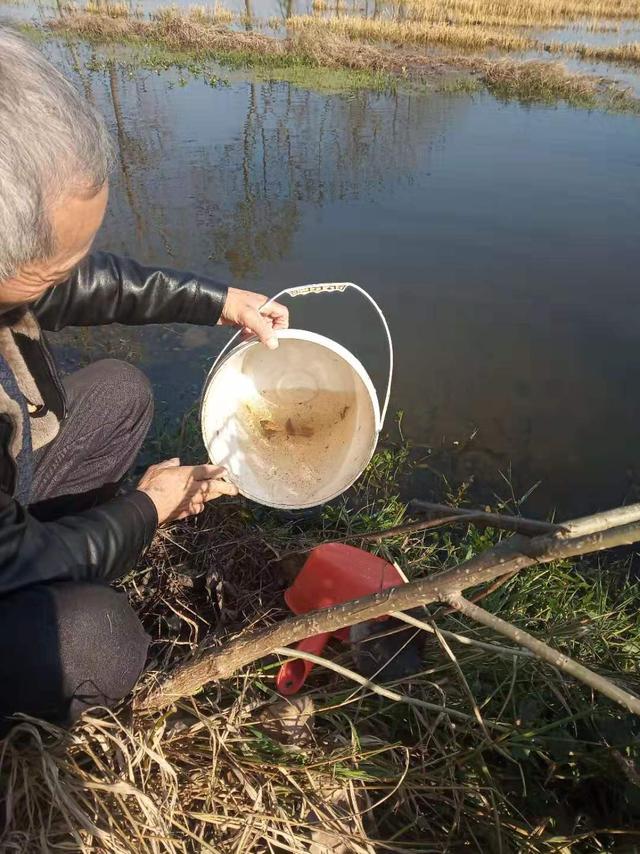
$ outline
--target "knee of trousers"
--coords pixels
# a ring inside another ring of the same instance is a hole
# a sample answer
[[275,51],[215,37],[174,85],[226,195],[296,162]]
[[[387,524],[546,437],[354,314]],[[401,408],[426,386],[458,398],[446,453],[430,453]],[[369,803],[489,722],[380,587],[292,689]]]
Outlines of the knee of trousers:
[[7,728],[9,716],[21,712],[63,725],[71,724],[88,706],[111,706],[127,695],[134,686],[144,667],[149,639],[125,595],[105,585],[56,582],[49,584],[39,584],[0,598],[0,733]]
[[60,660],[64,694],[70,703],[70,718],[74,718],[87,706],[96,704],[110,706],[123,698],[132,690],[144,667],[150,640],[124,594],[102,584],[75,585],[75,592],[61,586],[57,592],[57,623],[59,635]]
[[144,667],[149,639],[125,595],[105,585],[61,582],[35,586],[0,600],[0,644],[3,654],[0,663],[0,718],[22,712],[64,725],[72,723],[87,707],[98,705],[112,706],[132,690]]
[[115,359],[104,359],[93,364],[100,375],[100,380],[95,389],[102,403],[109,401],[117,401],[123,411],[131,414],[148,414],[150,419],[153,412],[153,393],[151,385],[145,374],[134,365]]

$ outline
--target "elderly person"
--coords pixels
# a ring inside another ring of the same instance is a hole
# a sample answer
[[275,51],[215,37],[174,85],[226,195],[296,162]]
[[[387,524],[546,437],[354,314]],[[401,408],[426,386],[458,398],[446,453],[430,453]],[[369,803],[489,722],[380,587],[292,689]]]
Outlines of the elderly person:
[[204,277],[139,264],[91,248],[107,206],[111,144],[101,117],[38,51],[10,31],[0,29],[0,729],[8,727],[10,716],[18,711],[68,725],[90,704],[111,704],[129,693],[144,665],[149,640],[123,594],[108,586],[133,568],[160,524],[201,512],[207,501],[236,491],[218,467],[169,460],[149,468],[134,491],[118,495],[118,485],[135,458],[152,419],[152,394],[146,378],[134,366],[114,360],[96,362],[61,381],[42,332],[67,326],[153,323],[234,324],[252,331],[269,347],[277,346],[276,330],[287,325],[286,308],[274,303],[263,316],[259,311],[265,297],[223,286]]

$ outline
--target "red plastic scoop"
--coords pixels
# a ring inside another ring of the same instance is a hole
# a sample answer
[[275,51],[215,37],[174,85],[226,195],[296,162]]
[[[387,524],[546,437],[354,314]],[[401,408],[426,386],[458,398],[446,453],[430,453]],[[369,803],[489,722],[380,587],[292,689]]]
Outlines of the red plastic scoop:
[[[357,599],[405,583],[406,579],[398,569],[390,563],[363,550],[341,544],[326,544],[315,548],[310,554],[293,584],[284,594],[286,603],[296,615]],[[313,666],[311,662],[299,658],[285,663],[280,669],[276,678],[276,687],[281,694],[290,695],[300,690]],[[300,650],[320,655],[332,636],[344,641],[349,640],[349,626],[334,633],[325,633],[301,640],[297,646]]]

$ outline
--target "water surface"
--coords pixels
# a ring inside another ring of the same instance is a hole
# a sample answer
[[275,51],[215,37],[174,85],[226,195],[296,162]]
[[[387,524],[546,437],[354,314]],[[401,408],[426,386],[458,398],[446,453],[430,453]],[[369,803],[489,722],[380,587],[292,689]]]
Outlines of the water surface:
[[[383,306],[396,344],[396,375],[391,411],[404,410],[403,433],[424,447],[425,459],[454,480],[472,476],[506,494],[501,472],[509,475],[517,495],[540,483],[525,507],[534,512],[581,512],[633,496],[640,462],[640,281],[640,121],[635,117],[499,103],[490,96],[467,97],[401,92],[395,95],[319,95],[281,83],[258,82],[236,74],[226,86],[212,87],[176,73],[88,72],[82,48],[50,43],[47,50],[105,114],[117,141],[119,158],[108,215],[98,245],[151,262],[190,268],[271,295],[282,287],[317,281],[354,281],[368,289]],[[151,327],[146,329],[85,330],[62,337],[64,363],[74,365],[82,353],[123,355],[144,365],[156,385],[160,407],[177,414],[195,402],[206,370],[222,339],[220,330]],[[293,323],[329,334],[359,354],[380,384],[385,370],[384,341],[373,314],[350,295],[299,298],[293,305]]]

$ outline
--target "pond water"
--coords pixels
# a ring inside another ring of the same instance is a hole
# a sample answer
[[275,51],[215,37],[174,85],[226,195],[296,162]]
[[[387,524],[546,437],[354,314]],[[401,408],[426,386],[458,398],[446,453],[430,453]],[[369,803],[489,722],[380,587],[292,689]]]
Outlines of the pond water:
[[572,43],[579,42],[584,45],[599,47],[606,47],[635,42],[640,38],[640,27],[637,21],[620,21],[607,24],[603,22],[602,29],[589,27],[589,22],[578,22],[563,28],[531,29],[531,36],[537,38],[546,43]]
[[[396,374],[390,412],[403,410],[403,433],[424,448],[424,473],[432,466],[454,480],[473,477],[503,496],[510,491],[501,474],[511,479],[516,496],[541,483],[524,506],[531,512],[583,512],[634,496],[640,466],[640,122],[637,117],[499,103],[492,98],[411,93],[323,95],[222,71],[229,84],[216,87],[169,72],[86,71],[81,49],[51,42],[45,49],[103,111],[117,139],[119,162],[113,181],[112,201],[98,245],[148,261],[189,268],[271,295],[282,287],[317,281],[354,281],[371,291],[387,315],[396,346]],[[196,401],[205,373],[226,333],[202,328],[117,328],[67,333],[57,342],[65,365],[72,366],[86,353],[123,355],[142,364],[155,382],[160,409],[179,415]],[[385,368],[384,340],[371,312],[350,294],[300,297],[292,305],[293,324],[329,334],[357,353],[381,384]]]

